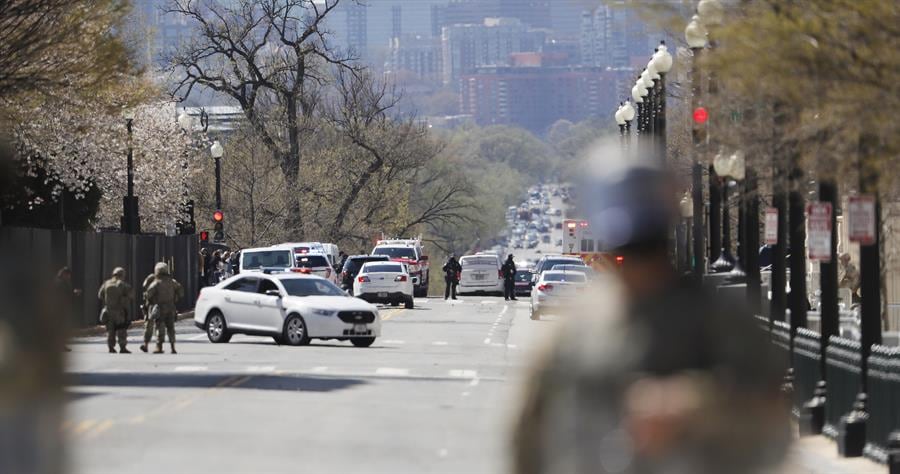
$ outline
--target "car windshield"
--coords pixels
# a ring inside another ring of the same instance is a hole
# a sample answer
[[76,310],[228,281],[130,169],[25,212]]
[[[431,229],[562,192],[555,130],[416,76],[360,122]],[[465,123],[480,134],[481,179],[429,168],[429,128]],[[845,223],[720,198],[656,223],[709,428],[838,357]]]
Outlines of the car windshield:
[[356,258],[351,258],[347,260],[344,266],[343,271],[348,272],[358,272],[359,270],[365,263],[373,261],[383,261],[387,260],[387,257],[379,256],[370,256],[372,257]]
[[464,257],[460,260],[460,264],[464,267],[468,265],[492,265],[497,266],[497,261],[496,257],[480,256],[476,256],[474,257]]
[[401,265],[393,264],[375,264],[373,265],[366,265],[363,269],[363,273],[403,273]]
[[579,272],[579,273],[574,272],[572,273],[545,273],[543,277],[543,281],[556,282],[561,282],[582,283],[586,282],[586,278],[584,274]]
[[327,259],[323,256],[319,255],[307,255],[303,256],[298,256],[296,259],[296,266],[302,268],[327,267],[329,266]]
[[542,267],[544,271],[551,269],[557,265],[577,265],[582,262],[571,259],[555,259],[553,260],[547,260]]
[[266,267],[287,268],[291,266],[291,254],[290,250],[268,250],[264,251],[252,251],[243,253],[242,268],[246,270],[254,269],[258,269]]
[[411,247],[377,247],[372,254],[375,255],[385,255],[393,259],[398,258],[417,259],[415,249]]
[[287,293],[291,296],[305,297],[308,296],[346,296],[343,290],[337,287],[327,280],[316,278],[292,278],[288,279],[280,279]]

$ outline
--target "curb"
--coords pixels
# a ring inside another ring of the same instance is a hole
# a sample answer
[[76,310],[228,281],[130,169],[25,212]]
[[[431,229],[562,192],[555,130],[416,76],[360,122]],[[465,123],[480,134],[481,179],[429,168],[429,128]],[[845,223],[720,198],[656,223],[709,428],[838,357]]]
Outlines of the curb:
[[[97,336],[106,334],[106,330],[105,326],[99,325],[72,330],[71,337],[82,337]],[[194,312],[189,310],[188,312],[178,314],[175,321],[179,321],[193,318]],[[129,329],[130,330],[145,327],[145,320],[133,321]]]

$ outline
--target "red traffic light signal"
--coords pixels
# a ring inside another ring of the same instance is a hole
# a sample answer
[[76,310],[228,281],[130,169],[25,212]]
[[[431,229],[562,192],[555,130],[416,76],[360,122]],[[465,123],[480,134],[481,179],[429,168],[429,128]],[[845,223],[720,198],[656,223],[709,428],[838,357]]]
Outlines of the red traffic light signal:
[[224,218],[224,215],[222,211],[218,210],[216,210],[213,215],[213,220],[216,222],[222,222]]
[[207,231],[202,231],[199,233],[200,237],[200,241],[203,242],[208,242],[209,240],[209,232]]
[[693,119],[695,123],[699,124],[703,124],[707,121],[709,116],[707,110],[703,107],[699,107],[694,110],[693,115]]

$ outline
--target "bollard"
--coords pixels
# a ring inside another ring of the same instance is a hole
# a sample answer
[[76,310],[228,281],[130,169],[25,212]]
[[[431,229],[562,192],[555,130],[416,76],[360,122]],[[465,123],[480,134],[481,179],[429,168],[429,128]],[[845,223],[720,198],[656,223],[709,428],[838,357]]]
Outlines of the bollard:
[[900,474],[900,431],[893,431],[889,436],[887,442],[887,456],[888,474]]
[[800,436],[812,436],[822,434],[825,421],[826,389],[826,382],[823,380],[817,383],[813,398],[804,403],[801,408],[798,423]]
[[866,441],[866,423],[869,416],[866,412],[866,393],[858,394],[852,411],[842,417],[839,424],[837,441],[839,454],[844,457],[859,457],[863,455]]

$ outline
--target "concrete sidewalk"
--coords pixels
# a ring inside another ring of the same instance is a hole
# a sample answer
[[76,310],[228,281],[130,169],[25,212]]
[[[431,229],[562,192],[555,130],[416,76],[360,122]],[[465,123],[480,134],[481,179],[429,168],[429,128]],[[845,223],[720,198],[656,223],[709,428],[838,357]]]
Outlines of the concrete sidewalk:
[[797,438],[785,466],[776,474],[887,474],[888,470],[887,466],[879,464],[866,458],[845,458],[838,455],[837,447],[834,441],[824,436],[809,436]]

